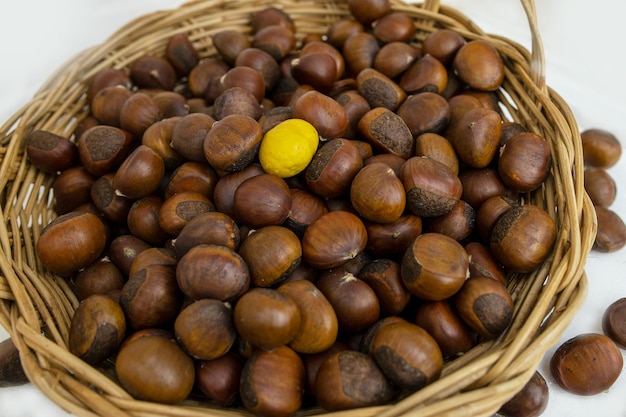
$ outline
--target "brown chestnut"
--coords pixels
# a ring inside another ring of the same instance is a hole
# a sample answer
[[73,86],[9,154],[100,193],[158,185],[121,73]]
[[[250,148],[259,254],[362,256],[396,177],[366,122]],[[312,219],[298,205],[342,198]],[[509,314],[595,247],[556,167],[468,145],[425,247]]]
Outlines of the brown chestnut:
[[611,339],[603,334],[588,333],[576,336],[560,344],[550,359],[550,368],[552,375],[560,387],[567,391],[575,394],[588,396],[598,394],[610,388],[621,374],[623,367],[623,357],[621,351]]
[[333,268],[341,265],[354,258],[363,251],[367,243],[367,232],[362,221],[358,216],[346,211],[339,210],[329,212],[321,216],[307,228],[302,239],[303,259],[312,266],[321,269]]
[[613,210],[600,206],[596,206],[595,208],[597,220],[597,232],[594,242],[593,249],[597,251],[606,253],[618,251],[626,245],[626,225],[621,217]]
[[372,342],[372,356],[383,372],[399,387],[413,391],[418,390],[438,379],[441,373],[443,365],[443,357],[437,342],[422,328],[406,321],[398,321],[382,327],[377,331]]
[[29,380],[25,372],[20,359],[20,352],[10,337],[0,342],[0,388],[13,387],[27,384]]
[[386,316],[391,316],[401,313],[409,303],[411,298],[411,294],[407,289],[402,280],[400,264],[390,259],[376,259],[365,265],[358,273],[357,277],[362,280],[372,288],[376,295],[379,301],[381,313]]
[[195,387],[201,392],[214,402],[223,407],[233,406],[239,398],[239,394],[240,379],[243,366],[243,359],[234,353],[229,352],[218,358],[210,360],[202,360],[196,361],[195,372]]
[[287,278],[299,264],[302,258],[302,246],[296,234],[284,226],[272,225],[257,229],[251,232],[242,243],[239,252],[249,269],[251,283],[258,287],[268,287],[276,285],[287,279]]
[[236,334],[232,320],[232,311],[230,307],[221,301],[207,298],[193,302],[182,309],[174,323],[174,330],[177,340],[183,349],[194,358],[205,360],[216,359],[226,354],[234,344],[236,338]]
[[602,319],[602,326],[604,333],[614,341],[620,348],[626,348],[626,298],[620,298],[609,305],[604,311]]
[[522,132],[509,139],[502,148],[498,160],[498,171],[502,180],[507,186],[515,191],[522,192],[532,191],[541,185],[549,173],[551,162],[550,149],[545,139],[537,134],[530,132]]
[[475,335],[471,329],[465,324],[456,311],[450,299],[435,301],[426,301],[418,305],[415,317],[415,324],[427,331],[436,341],[444,358],[453,358],[471,349],[475,344]]
[[485,339],[494,339],[504,332],[511,322],[513,315],[513,301],[507,289],[503,283],[488,277],[477,276],[468,278],[453,299],[454,306],[465,323],[477,333]]
[[[155,264],[140,270],[131,275],[121,291],[120,303],[126,315],[128,325],[132,328],[137,330],[146,328],[163,326],[172,322],[176,317],[182,304],[183,295],[176,283],[175,268],[171,266]],[[156,298],[159,302],[155,303]]]
[[516,394],[503,405],[497,413],[505,417],[539,417],[546,410],[549,399],[549,389],[546,381],[539,371],[535,371],[529,380],[520,391]]
[[393,397],[395,390],[391,382],[383,373],[372,357],[367,354],[352,350],[342,350],[332,354],[325,359],[319,367],[315,381],[316,400],[322,408],[331,411],[350,409],[385,404]]
[[91,213],[74,211],[58,217],[46,226],[37,240],[36,247],[37,256],[43,266],[60,275],[68,275],[89,265],[99,258],[105,247],[107,240],[107,232],[103,221],[97,216]]
[[116,359],[115,370],[120,383],[130,394],[139,399],[168,404],[176,404],[187,398],[193,389],[195,378],[195,369],[193,361],[179,346],[174,340],[160,336],[149,336],[139,338],[125,345],[120,351]]
[[343,268],[335,268],[321,274],[316,284],[319,289],[329,301],[335,311],[340,329],[347,332],[357,332],[365,329],[378,320],[380,316],[380,304],[374,290],[365,282]]
[[238,332],[246,341],[263,350],[272,350],[288,344],[297,336],[301,321],[301,314],[298,306],[295,301],[277,290],[268,288],[252,288],[237,301],[234,308],[234,323]]
[[115,290],[120,290],[123,286],[125,282],[125,277],[120,269],[112,262],[107,258],[102,258],[78,272],[74,280],[74,288],[77,296],[81,301],[92,295],[97,294],[106,295]]
[[492,91],[498,88],[502,83],[504,79],[504,63],[497,49],[490,42],[480,39],[476,39],[463,44],[457,51],[453,60],[452,65],[459,78],[465,83],[474,89],[485,91]]
[[532,271],[544,262],[552,251],[557,235],[556,223],[544,209],[532,204],[525,204],[511,209],[502,214],[492,229],[490,240],[490,248],[495,258],[503,265],[511,271]]
[[232,172],[240,170],[249,164],[253,160],[257,153],[262,137],[262,131],[258,122],[249,116],[239,115],[234,114],[227,116],[220,120],[214,123],[204,139],[203,148],[204,155],[207,161],[218,171]]
[[39,169],[45,172],[54,173],[64,170],[74,165],[78,162],[78,150],[75,144],[68,139],[52,132],[41,130],[35,130],[29,134],[25,150],[28,158],[31,163]]
[[583,157],[586,165],[591,166],[605,168],[609,168],[615,165],[621,156],[622,150],[621,143],[614,134],[604,129],[590,128],[581,132],[581,137],[583,149]]
[[286,181],[277,175],[264,173],[244,180],[237,188],[234,193],[233,200],[233,205],[235,218],[244,224],[254,228],[259,228],[272,225],[281,225],[287,218],[292,207],[291,194]]
[[404,185],[407,195],[407,209],[413,214],[424,217],[433,217],[442,215],[450,211],[462,196],[462,185],[457,175],[447,166],[429,157],[410,157],[401,168],[399,176]]
[[469,274],[469,258],[463,246],[455,240],[445,235],[438,233],[426,233],[417,237],[402,258],[401,269],[402,280],[412,294],[426,300],[440,300],[448,298],[455,294],[463,285]]
[[232,218],[225,214],[217,211],[201,213],[189,221],[181,230],[174,241],[174,249],[178,257],[181,258],[192,248],[201,244],[224,246],[232,250],[238,250],[241,238],[239,226]]
[[284,283],[277,288],[278,292],[282,293],[292,299],[297,304],[301,314],[301,319],[300,326],[294,338],[288,345],[297,352],[305,354],[312,354],[322,352],[328,349],[335,343],[338,333],[338,324],[337,317],[333,308],[329,301],[317,287],[311,282],[307,280],[298,280]]
[[240,255],[225,246],[200,244],[191,248],[180,258],[176,267],[176,279],[181,290],[190,299],[197,300],[208,298],[224,301],[233,301],[247,291],[250,284],[250,276],[248,267]]
[[383,153],[391,153],[399,156],[403,158],[408,158],[414,154],[414,141],[411,132],[404,119],[386,107],[376,107],[366,112],[361,118],[357,126],[359,132],[372,147]]
[[404,212],[406,204],[406,194],[402,183],[393,170],[387,164],[381,163],[372,163],[364,166],[355,177],[352,182],[350,190],[350,199],[354,208],[362,218],[379,223],[388,223],[398,220]]
[[615,200],[617,191],[615,181],[608,172],[603,168],[591,167],[584,170],[584,187],[595,206],[609,207]]
[[338,197],[348,191],[353,179],[356,175],[363,165],[363,159],[360,154],[359,149],[351,140],[340,138],[336,138],[328,141],[321,146],[313,157],[305,172],[305,177],[306,183],[310,190],[322,197]]
[[86,362],[93,365],[100,363],[115,353],[123,340],[126,329],[126,322],[123,311],[119,304],[107,295],[95,294],[83,300],[76,309],[71,320],[68,339],[68,348],[70,352]]
[[241,374],[240,385],[240,394],[244,407],[256,415],[264,417],[289,417],[299,410],[302,404],[303,390],[305,383],[305,369],[301,357],[288,346],[280,346],[270,351],[257,350],[245,363]]
[[145,145],[140,145],[131,152],[131,153],[120,166],[116,172],[112,182],[115,192],[131,199],[137,199],[148,196],[157,190],[161,184],[165,173],[165,164],[163,158],[151,148]]

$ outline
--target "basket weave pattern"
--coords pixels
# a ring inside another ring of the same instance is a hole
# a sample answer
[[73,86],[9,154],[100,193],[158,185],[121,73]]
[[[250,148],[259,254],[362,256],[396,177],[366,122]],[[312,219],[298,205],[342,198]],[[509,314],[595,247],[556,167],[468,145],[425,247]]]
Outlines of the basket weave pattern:
[[[210,35],[222,29],[236,29],[249,33],[250,14],[269,6],[283,8],[295,21],[299,35],[325,32],[329,23],[349,15],[345,2],[324,0],[199,0],[190,2],[177,9],[146,15],[121,28],[104,43],[83,52],[50,78],[33,99],[0,128],[0,323],[7,329],[20,351],[23,365],[31,381],[46,395],[66,410],[77,415],[126,416],[153,415],[176,416],[226,416],[249,415],[243,410],[224,410],[191,401],[175,406],[136,401],[117,385],[109,369],[95,369],[70,354],[66,344],[71,317],[79,302],[66,281],[45,271],[36,259],[35,244],[44,226],[54,218],[53,179],[30,165],[24,154],[25,139],[34,129],[44,129],[69,137],[80,119],[87,115],[85,95],[87,82],[99,70],[110,67],[123,68],[143,54],[162,54],[168,38],[177,33],[187,34],[203,57],[214,54]],[[396,416],[410,413],[415,416],[489,416],[524,385],[536,368],[547,350],[555,344],[582,303],[586,293],[585,261],[595,235],[595,213],[583,188],[582,153],[577,125],[566,103],[544,83],[541,43],[537,33],[532,2],[524,1],[533,37],[533,54],[511,40],[485,33],[464,15],[435,1],[427,1],[422,5],[410,5],[392,0],[394,10],[401,11],[415,18],[419,38],[440,27],[453,29],[468,39],[486,38],[501,52],[506,66],[506,77],[499,95],[505,109],[504,119],[517,122],[546,138],[551,148],[553,165],[551,175],[540,189],[521,198],[543,207],[556,221],[559,231],[554,253],[538,271],[512,276],[509,287],[515,301],[514,319],[509,329],[498,339],[482,343],[461,357],[446,364],[440,379],[398,403],[388,406],[347,411],[339,414],[349,416]],[[321,413],[320,409],[302,413]]]

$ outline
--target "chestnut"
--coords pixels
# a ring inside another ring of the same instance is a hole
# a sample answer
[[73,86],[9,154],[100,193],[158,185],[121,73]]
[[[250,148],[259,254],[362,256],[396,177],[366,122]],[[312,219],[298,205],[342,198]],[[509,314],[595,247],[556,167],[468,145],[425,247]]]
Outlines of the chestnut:
[[116,170],[133,148],[137,138],[129,132],[112,126],[99,125],[91,128],[84,132],[78,140],[77,144],[79,152],[79,157],[82,164],[88,172],[97,177]]
[[90,111],[94,118],[101,124],[116,127],[121,127],[121,123],[120,116],[125,102],[133,95],[133,91],[127,87],[123,87],[118,85],[119,86],[111,86],[103,88],[95,94],[90,103]]
[[545,139],[537,134],[530,132],[522,132],[513,137],[502,147],[498,161],[498,171],[502,180],[507,186],[515,191],[522,192],[532,191],[541,185],[549,173],[551,162],[550,149]]
[[199,53],[187,35],[183,33],[178,33],[170,36],[165,47],[165,56],[175,70],[177,75],[180,77],[184,77],[188,76],[190,72],[200,61]]
[[181,155],[171,146],[172,140],[173,129],[183,116],[173,116],[158,121],[148,127],[142,136],[141,144],[149,147],[159,155],[163,160],[165,165],[166,171],[173,171],[181,164],[185,162],[185,158]]
[[98,211],[103,217],[116,223],[121,224],[126,220],[131,207],[133,203],[133,200],[116,192],[113,182],[115,178],[115,173],[111,172],[103,175],[94,182],[90,191],[91,201]]
[[624,318],[626,314],[626,298],[620,298],[609,305],[605,310],[602,317],[602,326],[604,333],[614,341],[620,348],[626,348],[626,321]]
[[192,248],[201,244],[224,246],[232,250],[238,250],[241,238],[239,226],[232,218],[225,214],[217,211],[213,211],[199,214],[188,222],[179,233],[173,243],[177,255],[180,259]]
[[485,201],[492,197],[509,195],[509,193],[506,187],[502,181],[496,169],[489,167],[483,168],[465,168],[459,175],[463,188],[463,190],[461,198],[477,211]]
[[583,149],[583,158],[586,165],[596,167],[609,168],[615,165],[621,156],[622,150],[621,143],[613,133],[603,129],[594,128],[590,128],[581,132],[581,137]]
[[382,46],[376,55],[373,65],[373,68],[390,78],[395,79],[405,72],[420,55],[420,48],[405,42],[394,41],[396,42],[390,42]]
[[418,390],[438,379],[441,373],[443,365],[443,356],[437,342],[422,328],[406,321],[398,321],[382,327],[377,331],[372,341],[371,354],[378,365],[388,378],[401,388],[413,391]]
[[41,130],[35,130],[29,134],[25,150],[29,161],[40,170],[50,173],[56,173],[64,170],[76,164],[79,159],[77,146],[68,139],[49,131]]
[[593,249],[597,251],[606,253],[618,251],[626,245],[626,225],[621,217],[614,210],[600,206],[596,206],[595,208],[597,219],[597,231],[593,246]]
[[414,22],[413,18],[404,13],[394,11],[384,15],[374,22],[372,32],[382,43],[397,42],[408,42],[413,38],[416,32],[415,22]]
[[416,237],[422,233],[422,217],[407,213],[394,222],[382,224],[368,221],[364,221],[368,238],[366,247],[366,251],[377,257],[386,257],[403,254]]
[[453,60],[452,65],[456,73],[462,81],[474,89],[485,91],[492,91],[498,88],[502,83],[504,79],[504,63],[497,49],[490,42],[480,39],[475,39],[463,44],[457,51]]
[[[459,174],[459,159],[454,148],[448,139],[436,133],[430,132],[419,134],[415,139],[415,156],[425,156],[440,162],[448,167],[453,173],[458,175],[461,180],[463,180]],[[465,186],[463,190],[465,193]]]
[[176,404],[184,400],[192,391],[195,379],[195,369],[193,361],[179,346],[176,342],[168,338],[160,336],[149,336],[139,338],[127,344],[120,350],[115,363],[115,371],[122,387],[128,391],[134,397],[143,400],[169,404]]
[[428,231],[433,232],[440,233],[450,237],[460,242],[463,241],[470,236],[474,229],[476,216],[475,210],[466,201],[459,200],[448,213],[441,216],[429,218],[427,226]]
[[123,104],[120,110],[120,127],[125,130],[139,137],[141,137],[147,128],[156,122],[163,119],[163,115],[153,97],[145,93],[139,92],[134,92]]
[[287,227],[300,237],[302,236],[307,227],[322,215],[326,213],[328,210],[323,199],[305,188],[290,188],[291,199],[292,203],[290,212],[284,224]]
[[321,52],[310,52],[302,54],[291,62],[291,71],[293,78],[301,84],[311,85],[316,90],[323,92],[329,91],[337,79],[337,66],[335,61],[332,56],[327,53]]
[[193,161],[188,161],[183,163],[175,169],[169,177],[164,192],[164,197],[168,198],[177,193],[185,191],[193,191],[198,192],[212,199],[216,184],[219,178],[217,172],[209,164]]
[[159,225],[165,232],[172,236],[176,236],[191,219],[202,213],[215,211],[215,207],[211,201],[204,195],[194,191],[185,191],[174,195],[164,200],[159,213]]
[[124,69],[112,68],[106,68],[96,72],[88,82],[87,93],[87,103],[91,105],[93,98],[98,92],[107,87],[120,86],[130,90],[131,84],[129,76]]
[[227,173],[219,178],[215,185],[213,196],[213,202],[217,210],[229,216],[237,221],[234,206],[234,194],[241,183],[247,179],[257,175],[264,174],[265,172],[258,163],[252,163],[239,171]]
[[272,91],[277,84],[280,77],[280,69],[276,60],[268,53],[260,49],[251,47],[242,50],[236,57],[234,65],[237,66],[247,66],[255,69],[260,72],[263,78],[266,91]]
[[448,73],[446,68],[437,58],[427,54],[416,59],[412,64],[402,75],[399,81],[399,85],[409,94],[415,94],[423,92],[429,92],[438,94],[442,94],[448,82]]
[[387,164],[381,163],[372,163],[364,166],[354,178],[351,185],[350,192],[350,198],[352,205],[362,218],[379,223],[387,223],[397,221],[405,211],[406,201],[406,194],[402,183],[393,170]]
[[406,92],[399,87],[393,80],[377,70],[373,68],[366,68],[357,75],[356,80],[358,92],[367,100],[371,108],[382,107],[395,111],[407,98]]
[[595,206],[609,207],[615,200],[617,191],[615,181],[611,176],[604,168],[591,167],[584,170],[584,187]]
[[352,17],[363,25],[370,25],[375,21],[392,12],[391,4],[389,0],[348,0],[347,2],[348,8]]
[[431,55],[437,59],[445,65],[449,65],[452,61],[459,48],[465,44],[466,40],[457,32],[451,29],[438,29],[428,34],[422,42],[422,53]]
[[358,131],[372,147],[383,153],[391,153],[406,159],[412,156],[414,152],[414,141],[411,132],[404,119],[386,107],[376,107],[366,112],[361,118],[357,125]]
[[623,367],[623,356],[616,344],[608,337],[602,334],[587,333],[575,336],[559,345],[550,359],[550,370],[555,380],[560,387],[567,391],[575,394],[588,396],[598,394],[609,389],[621,374]]
[[440,95],[433,92],[426,91],[411,95],[398,107],[397,113],[404,121],[409,129],[413,137],[416,138],[422,134],[427,133],[441,133],[448,124],[450,117],[450,107],[447,101]]
[[123,311],[119,304],[107,295],[95,294],[84,299],[79,305],[72,316],[68,338],[68,348],[70,352],[86,362],[93,365],[100,363],[115,353],[122,342],[126,329],[126,322]]
[[413,214],[424,217],[433,217],[442,215],[450,211],[462,196],[462,185],[457,175],[447,166],[429,157],[410,157],[401,168],[399,177],[404,185],[407,195],[407,209]]
[[87,203],[91,201],[91,189],[97,178],[90,173],[82,166],[73,166],[59,173],[55,178],[52,187],[54,195],[56,200],[55,205],[55,210],[58,215],[66,214],[75,209],[82,204]]
[[224,301],[234,301],[246,291],[250,284],[250,275],[248,267],[240,255],[225,246],[215,245],[199,244],[186,252],[179,260],[176,266],[176,279],[181,291],[190,299],[197,300],[208,298]]
[[253,35],[251,46],[262,50],[270,54],[275,59],[278,61],[285,57],[290,52],[294,50],[296,43],[296,38],[293,30],[285,26],[276,24],[265,26],[257,30]]
[[346,211],[339,210],[329,212],[321,216],[308,227],[302,238],[302,245],[303,259],[312,266],[321,269],[333,268],[344,264],[355,257],[364,250],[367,243],[367,232],[362,221],[358,216]]
[[11,338],[8,338],[0,342],[0,388],[19,386],[27,384],[29,380],[25,372],[20,359],[20,353],[16,346]]
[[297,336],[301,321],[301,314],[298,306],[295,301],[277,290],[268,288],[252,288],[237,301],[234,308],[234,324],[240,336],[253,345],[264,350],[272,350],[288,344]]
[[195,364],[195,387],[219,406],[226,407],[234,405],[239,398],[239,390],[241,374],[243,367],[243,359],[234,353],[229,352],[218,358],[210,360],[198,360]]
[[38,258],[43,266],[60,275],[68,275],[89,265],[99,258],[107,243],[107,232],[104,223],[97,215],[87,212],[74,211],[58,217],[46,226],[42,231],[36,243],[36,250]]
[[488,246],[476,241],[471,241],[464,246],[470,260],[469,265],[469,271],[470,277],[477,276],[486,276],[497,280],[505,284],[507,280],[504,269],[494,258]]
[[374,291],[370,286],[353,274],[343,268],[335,268],[322,273],[316,284],[320,291],[329,301],[336,313],[339,327],[343,331],[351,333],[362,331],[378,320],[380,316],[380,303]]
[[209,115],[202,113],[192,113],[179,119],[172,129],[170,146],[188,161],[206,162],[203,149],[205,137],[215,122],[215,119]]
[[469,328],[457,313],[450,298],[436,301],[426,301],[418,305],[415,315],[414,323],[425,330],[430,335],[434,338],[438,345],[444,358],[454,358],[466,352],[476,344],[474,332]]
[[512,271],[525,272],[534,270],[545,261],[552,251],[557,235],[557,230],[555,222],[545,210],[533,204],[526,204],[507,210],[496,222],[492,230],[490,240],[490,248],[495,258],[506,268]]
[[128,276],[132,264],[137,256],[142,252],[151,248],[149,244],[145,242],[133,235],[127,234],[122,234],[112,239],[109,245],[108,252],[109,257],[114,264],[127,276]]
[[385,404],[392,399],[395,393],[395,388],[370,355],[352,350],[341,350],[330,355],[320,364],[315,380],[315,387],[316,399],[319,405],[326,410],[334,411],[379,405]]
[[239,115],[234,114],[225,117],[213,124],[211,128],[207,133],[203,143],[203,150],[206,160],[218,171],[232,172],[240,170],[249,164],[256,156],[262,137],[263,137],[261,128],[258,122],[249,116]]
[[[502,125],[502,119],[499,113],[493,110],[482,108],[471,108],[460,117],[455,126],[447,135],[454,147],[460,160],[469,166],[475,168],[484,168],[490,164],[500,146],[500,141]],[[544,172],[541,181],[546,176]],[[505,147],[510,145],[510,140]]]
[[418,236],[404,254],[401,264],[401,274],[403,282],[411,293],[425,300],[440,300],[448,298],[455,294],[464,284],[469,274],[469,258],[463,246],[455,240],[443,234],[430,232]]
[[359,74],[362,70],[373,67],[375,59],[381,47],[378,40],[375,36],[367,31],[355,33],[346,38],[343,45],[342,52],[345,59],[347,72],[348,75],[354,77]]
[[74,279],[74,289],[79,300],[83,300],[94,294],[106,295],[115,290],[120,290],[123,286],[126,280],[124,275],[120,269],[112,262],[107,258],[101,258],[77,273]]
[[140,145],[134,149],[117,170],[113,179],[112,184],[117,193],[131,199],[137,199],[148,196],[157,190],[161,184],[165,174],[165,164],[163,158],[151,148],[145,145]]
[[[246,362],[242,370],[240,382],[240,396],[245,408],[256,415],[264,417],[289,417],[299,410],[302,404],[305,381],[305,370],[303,362],[299,355],[287,346],[280,346],[270,351],[257,350]],[[280,372],[280,378],[275,377]]]
[[135,256],[132,261],[127,275],[132,276],[137,272],[151,265],[161,265],[170,266],[175,268],[177,266],[178,260],[172,250],[166,247],[151,247],[142,251]]
[[363,159],[360,154],[359,149],[351,140],[340,138],[336,138],[323,143],[316,153],[305,171],[305,180],[308,188],[316,194],[322,197],[338,197],[348,191],[353,179],[356,175],[363,165]]
[[197,359],[204,360],[216,359],[226,354],[234,344],[236,338],[236,334],[232,320],[232,309],[221,301],[207,298],[193,302],[182,309],[175,319],[174,330],[177,340],[185,352]]
[[148,243],[155,246],[162,245],[169,236],[159,225],[159,213],[164,200],[159,195],[149,195],[133,202],[128,211],[126,223],[131,234]]
[[245,49],[250,47],[250,41],[247,35],[237,30],[231,29],[224,29],[218,31],[212,35],[212,42],[217,51],[225,61],[232,65],[239,54]]
[[318,288],[311,282],[307,280],[298,280],[284,283],[277,288],[277,291],[292,299],[297,305],[301,314],[301,319],[299,328],[293,340],[289,342],[289,346],[298,353],[309,354],[319,353],[327,350],[335,343],[338,333],[338,321],[334,309],[328,300]]
[[279,284],[287,278],[299,264],[302,258],[302,246],[296,234],[284,226],[270,225],[251,231],[239,248],[239,253],[249,269],[251,284],[258,287],[269,287]]
[[357,277],[362,280],[372,288],[378,298],[382,315],[391,316],[401,313],[409,303],[411,299],[411,294],[407,289],[402,280],[400,264],[390,259],[376,259],[366,264],[358,273]]
[[177,77],[175,69],[165,57],[161,57],[145,55],[133,61],[130,65],[130,78],[137,87],[144,88],[152,88],[166,90],[173,90],[177,82]]
[[524,385],[522,389],[504,404],[497,413],[505,417],[540,417],[547,407],[549,399],[549,389],[546,381],[539,371],[535,371],[528,382]]
[[287,218],[292,207],[291,194],[286,181],[277,175],[264,173],[244,180],[236,189],[233,196],[233,206],[235,218],[244,224],[254,228],[259,228],[272,225],[281,225]]
[[461,318],[468,326],[485,339],[494,339],[504,332],[511,322],[513,314],[513,301],[507,289],[503,283],[488,277],[479,276],[468,278],[453,299],[454,306]]
[[293,117],[303,119],[311,123],[316,129],[321,137],[328,140],[329,139],[338,138],[343,136],[348,126],[348,118],[345,109],[335,100],[318,91],[312,90],[306,92],[296,100],[293,106]]
[[[166,265],[153,264],[132,274],[120,292],[120,303],[125,313],[128,325],[135,330],[163,326],[172,322],[176,318],[183,301],[183,295],[177,284],[174,267]],[[159,302],[155,303],[156,298]]]

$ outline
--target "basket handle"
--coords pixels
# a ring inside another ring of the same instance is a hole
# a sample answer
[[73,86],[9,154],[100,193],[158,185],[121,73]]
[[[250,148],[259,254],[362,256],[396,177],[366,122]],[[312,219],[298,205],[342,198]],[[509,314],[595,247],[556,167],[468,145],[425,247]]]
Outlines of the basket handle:
[[531,59],[530,66],[531,76],[536,85],[544,92],[546,89],[546,83],[545,76],[546,68],[544,48],[537,20],[537,14],[534,0],[520,0],[525,10],[530,28],[532,45],[531,46]]

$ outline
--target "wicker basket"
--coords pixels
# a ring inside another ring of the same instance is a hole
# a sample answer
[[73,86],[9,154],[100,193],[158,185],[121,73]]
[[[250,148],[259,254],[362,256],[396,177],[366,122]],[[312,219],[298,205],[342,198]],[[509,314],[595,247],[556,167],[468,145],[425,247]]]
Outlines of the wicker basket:
[[[116,383],[109,369],[94,369],[69,353],[66,344],[70,319],[78,301],[66,281],[44,270],[36,259],[34,247],[43,227],[53,219],[52,177],[37,171],[24,156],[24,140],[33,129],[47,129],[62,135],[70,135],[79,120],[87,114],[85,103],[86,82],[101,68],[126,66],[142,54],[161,54],[168,38],[175,33],[186,32],[204,57],[215,53],[209,36],[216,31],[231,27],[248,33],[250,13],[269,6],[283,8],[295,19],[299,34],[324,33],[328,24],[349,14],[345,2],[325,0],[197,0],[175,9],[146,15],[123,27],[104,43],[85,51],[50,79],[30,102],[1,127],[0,137],[0,199],[2,203],[0,227],[0,320],[19,348],[23,364],[31,382],[63,409],[80,416],[224,416],[249,415],[244,410],[225,410],[189,401],[174,407],[135,400]],[[427,1],[421,5],[410,5],[392,0],[393,7],[415,18],[419,38],[440,27],[453,29],[468,39],[487,38],[501,53],[506,63],[506,78],[499,94],[505,108],[505,116],[544,136],[549,142],[553,159],[552,173],[541,189],[523,196],[523,200],[543,206],[557,223],[559,231],[555,251],[538,271],[511,277],[509,288],[515,300],[514,320],[509,329],[498,339],[480,344],[463,356],[446,364],[440,379],[398,403],[382,407],[357,409],[338,414],[349,416],[490,416],[524,385],[538,366],[543,356],[557,341],[581,305],[586,293],[585,261],[594,239],[596,227],[595,212],[583,189],[582,152],[577,124],[565,102],[545,85],[543,55],[532,1],[523,0],[533,37],[533,54],[509,39],[486,34],[464,15],[435,1]],[[322,410],[305,410],[302,414],[321,414]]]

